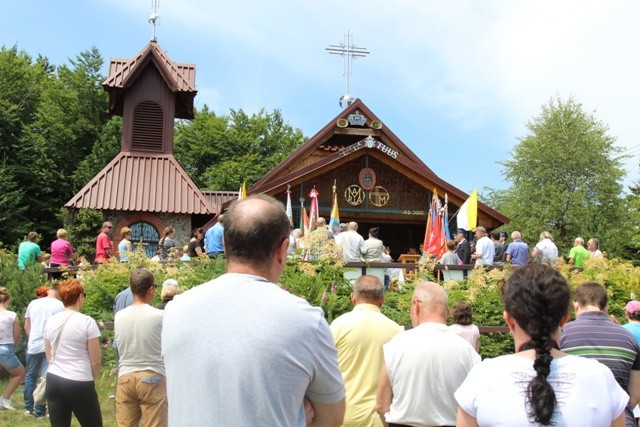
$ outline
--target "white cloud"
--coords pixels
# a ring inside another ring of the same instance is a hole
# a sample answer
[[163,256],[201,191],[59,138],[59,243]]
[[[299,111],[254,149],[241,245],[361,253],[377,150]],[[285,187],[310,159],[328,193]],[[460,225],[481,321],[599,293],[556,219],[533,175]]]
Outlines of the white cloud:
[[[173,60],[197,63],[198,102],[224,114],[230,108],[243,108],[250,113],[262,107],[281,109],[287,119],[311,136],[338,112],[337,101],[344,91],[341,59],[324,51],[326,46],[342,42],[343,34],[349,29],[356,45],[370,49],[372,55],[354,61],[350,93],[363,99],[385,123],[431,166],[437,145],[446,142],[448,151],[471,153],[488,152],[488,158],[503,160],[519,136],[524,136],[526,122],[540,113],[541,106],[554,96],[573,97],[608,125],[622,147],[639,146],[640,123],[634,108],[640,95],[640,56],[638,51],[640,3],[632,0],[604,1],[491,1],[372,0],[367,2],[346,0],[312,1],[188,0],[161,2],[158,38]],[[116,32],[86,30],[106,57],[130,55],[140,50],[152,32],[146,20],[150,13],[149,2],[116,0],[100,5],[103,22],[121,22]],[[24,28],[45,33],[80,20],[72,14],[77,11],[65,5],[50,28],[26,25],[5,31],[13,37],[6,41],[0,33],[0,42],[12,44]],[[454,184],[466,189],[475,183],[472,176],[456,176]],[[76,40],[70,40],[63,57],[74,57],[79,51]],[[637,157],[629,163],[630,180],[638,179]],[[495,186],[500,172],[493,166],[487,185]],[[37,51],[47,53],[46,36]],[[474,165],[471,158],[462,168],[469,171]],[[91,9],[91,3],[83,3],[84,9]]]

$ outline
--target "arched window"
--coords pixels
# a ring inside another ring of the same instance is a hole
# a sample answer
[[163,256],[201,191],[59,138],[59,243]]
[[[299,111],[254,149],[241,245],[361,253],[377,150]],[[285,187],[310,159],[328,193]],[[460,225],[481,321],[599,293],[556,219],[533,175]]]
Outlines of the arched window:
[[158,248],[158,242],[160,238],[159,232],[152,224],[143,221],[134,223],[129,226],[131,229],[131,239],[133,252],[135,251],[140,244],[142,246],[145,253],[149,258],[154,257]]

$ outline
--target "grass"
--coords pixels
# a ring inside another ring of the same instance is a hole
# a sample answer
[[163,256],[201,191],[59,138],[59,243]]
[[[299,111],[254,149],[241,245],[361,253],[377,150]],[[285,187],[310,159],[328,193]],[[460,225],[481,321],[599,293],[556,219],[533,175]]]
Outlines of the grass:
[[[113,394],[115,381],[115,376],[112,372],[112,367],[108,365],[103,367],[101,374],[96,383],[97,390],[103,419],[104,426],[115,426],[115,400],[108,397]],[[24,413],[23,388],[21,385],[13,394],[11,398],[12,403],[16,410],[14,411],[8,411],[4,410],[0,411],[0,426],[41,427],[49,425],[48,420],[37,420],[33,417],[25,416]],[[0,390],[4,390],[8,377],[4,370],[0,375]],[[73,416],[71,425],[75,427],[81,426]]]

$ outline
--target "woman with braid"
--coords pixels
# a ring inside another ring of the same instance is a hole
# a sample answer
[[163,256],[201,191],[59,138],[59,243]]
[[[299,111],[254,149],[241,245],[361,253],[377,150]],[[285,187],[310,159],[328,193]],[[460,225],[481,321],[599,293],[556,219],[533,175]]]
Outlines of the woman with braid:
[[615,380],[609,368],[594,360],[565,354],[558,350],[560,328],[569,320],[568,309],[570,301],[570,292],[567,282],[559,272],[543,264],[530,264],[515,271],[503,289],[504,311],[503,316],[513,336],[516,353],[486,360],[472,368],[464,382],[456,392],[455,397],[459,404],[457,426],[566,426],[624,426],[624,410],[629,398]]

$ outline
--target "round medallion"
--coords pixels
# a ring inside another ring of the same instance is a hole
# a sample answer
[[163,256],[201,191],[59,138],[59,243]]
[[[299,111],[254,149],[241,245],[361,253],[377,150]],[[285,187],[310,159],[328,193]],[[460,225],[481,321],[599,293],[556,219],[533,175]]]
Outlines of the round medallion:
[[359,183],[362,188],[366,191],[372,190],[376,184],[376,175],[373,169],[369,168],[363,168],[359,174]]
[[344,195],[345,199],[350,205],[355,206],[360,205],[364,201],[365,197],[365,192],[360,186],[356,185],[351,185],[345,189]]
[[380,186],[376,186],[373,190],[369,192],[369,200],[374,206],[380,207],[384,206],[389,202],[390,196],[388,192],[384,187]]

